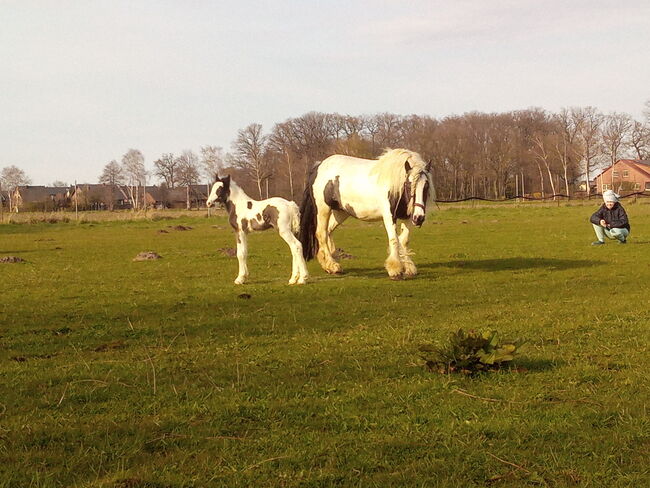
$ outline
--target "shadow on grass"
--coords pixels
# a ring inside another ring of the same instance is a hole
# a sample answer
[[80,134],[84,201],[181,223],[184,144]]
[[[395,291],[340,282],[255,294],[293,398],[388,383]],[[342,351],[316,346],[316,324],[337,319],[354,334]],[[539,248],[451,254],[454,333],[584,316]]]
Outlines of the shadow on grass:
[[424,263],[419,265],[420,269],[430,269],[444,267],[477,270],[495,271],[502,270],[516,270],[537,269],[560,270],[599,266],[605,264],[599,261],[571,259],[539,258],[516,257],[511,258],[472,260],[457,260],[445,262],[433,263]]
[[516,368],[525,370],[531,372],[541,372],[553,370],[562,366],[566,363],[561,360],[556,360],[552,361],[547,359],[526,359],[522,357],[513,360],[512,365]]
[[[601,266],[606,263],[593,260],[542,258],[513,257],[513,258],[475,260],[456,260],[444,262],[422,263],[415,263],[419,270],[431,270],[444,267],[460,269],[489,271],[512,270],[545,269],[552,271]],[[344,274],[356,275],[366,277],[388,277],[382,265],[375,268],[344,268]],[[417,275],[414,279],[419,279]]]

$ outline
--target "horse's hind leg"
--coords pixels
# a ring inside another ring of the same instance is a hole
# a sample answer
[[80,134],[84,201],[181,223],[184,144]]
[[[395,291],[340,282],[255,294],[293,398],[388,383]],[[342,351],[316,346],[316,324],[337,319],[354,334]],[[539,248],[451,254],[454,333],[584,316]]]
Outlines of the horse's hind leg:
[[318,210],[316,235],[319,245],[319,250],[317,254],[317,258],[323,269],[330,274],[336,274],[341,273],[341,266],[334,258],[330,249],[328,228],[331,214],[331,208],[324,203]]
[[290,285],[297,284],[305,284],[309,276],[302,251],[302,245],[299,240],[295,237],[291,231],[287,230],[283,230],[278,232],[288,245],[291,251],[292,257],[292,273],[289,282]]
[[332,237],[333,231],[349,217],[347,213],[340,211],[333,211],[329,219],[328,228],[328,246],[332,255],[336,257],[336,247]]
[[408,247],[410,233],[411,227],[409,224],[401,223],[401,232],[399,236],[400,251],[400,257],[404,267],[404,276],[411,277],[417,275],[417,269],[415,265],[410,257],[412,253],[411,252]]

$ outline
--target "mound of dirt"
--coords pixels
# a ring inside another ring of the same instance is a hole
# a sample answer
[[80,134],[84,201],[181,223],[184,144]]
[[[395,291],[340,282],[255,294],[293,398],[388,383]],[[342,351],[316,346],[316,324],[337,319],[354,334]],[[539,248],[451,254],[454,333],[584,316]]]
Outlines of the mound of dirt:
[[161,229],[156,232],[159,234],[168,234],[169,232],[169,231],[162,229]]
[[188,226],[178,225],[174,226],[170,226],[168,227],[174,230],[181,231],[193,230],[192,229],[192,227]]
[[25,260],[19,257],[13,256],[7,256],[0,258],[0,263],[16,263],[25,262]]
[[133,260],[134,261],[141,261],[152,260],[161,259],[161,256],[156,253],[151,251],[146,251],[148,252],[142,252],[137,255]]
[[228,247],[224,247],[217,250],[223,255],[229,257],[236,257],[236,249],[230,248]]

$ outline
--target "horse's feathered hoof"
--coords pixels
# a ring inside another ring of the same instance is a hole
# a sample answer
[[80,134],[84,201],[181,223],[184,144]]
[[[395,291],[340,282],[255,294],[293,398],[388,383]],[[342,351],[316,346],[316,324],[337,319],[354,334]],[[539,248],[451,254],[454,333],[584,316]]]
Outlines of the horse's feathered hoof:
[[404,274],[400,274],[402,273],[396,275],[390,276],[389,276],[391,280],[396,281],[400,281],[404,279]]

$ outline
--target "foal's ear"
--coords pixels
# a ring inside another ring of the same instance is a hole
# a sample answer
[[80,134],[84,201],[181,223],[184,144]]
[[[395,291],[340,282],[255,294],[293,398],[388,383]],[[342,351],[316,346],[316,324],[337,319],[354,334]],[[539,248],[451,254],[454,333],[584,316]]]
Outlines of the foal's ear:
[[405,163],[405,171],[408,173],[412,168],[408,160],[406,160]]

